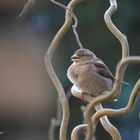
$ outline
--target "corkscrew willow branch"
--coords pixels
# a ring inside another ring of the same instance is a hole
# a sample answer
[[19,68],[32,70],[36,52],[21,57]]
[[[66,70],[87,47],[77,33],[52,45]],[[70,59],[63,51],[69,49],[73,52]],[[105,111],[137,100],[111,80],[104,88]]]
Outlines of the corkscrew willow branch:
[[[127,66],[123,67],[123,68],[121,72],[121,77],[119,72],[118,74],[118,68],[116,68],[116,72],[115,79],[116,79],[113,86],[112,90],[109,92],[103,92],[106,93],[104,96],[100,96],[98,97],[90,103],[89,104],[87,108],[86,115],[88,125],[87,130],[88,128],[87,133],[86,140],[90,140],[91,139],[92,131],[92,125],[90,121],[91,121],[90,118],[92,116],[90,116],[92,109],[93,108],[95,104],[105,101],[110,100],[114,100],[119,97],[119,96],[121,92],[121,84],[123,80],[124,74],[125,71]],[[111,19],[111,17],[115,12],[117,9],[117,4],[116,0],[110,0],[110,6],[108,10],[106,11],[104,16],[105,22],[107,26],[109,29],[119,41],[121,43],[122,49],[122,56],[121,60],[122,60],[127,57],[129,56],[129,47],[128,42],[126,36],[121,33],[113,23]]]
[[[126,68],[129,63],[140,63],[140,57],[128,57],[126,58],[125,58],[121,61],[120,62],[118,65],[117,70],[117,75],[119,75],[119,78],[117,82],[120,82],[121,78],[124,74],[123,72],[124,68]],[[90,103],[87,107],[87,113],[86,111],[87,115],[86,113],[87,117],[88,127],[90,127],[90,131],[91,131],[92,125],[91,126],[92,122],[91,124],[90,112],[94,106],[98,103],[100,102],[98,101],[102,101],[101,98],[103,97],[96,97],[98,98],[94,98],[96,99],[92,101],[91,104]],[[105,97],[108,98],[106,97],[111,95],[109,94],[113,94],[113,90],[109,92],[106,92],[105,96],[103,98]]]
[[[121,138],[120,134],[116,128],[110,123],[107,117],[108,116],[104,116],[100,118],[101,123],[104,128],[111,136],[113,140],[121,140]],[[87,124],[81,124],[83,125],[79,125],[74,128],[71,135],[71,140],[77,140],[79,139],[79,135],[84,132],[87,131]],[[74,85],[72,88],[72,93],[75,97],[80,98],[81,98],[81,91],[79,91]],[[93,99],[94,98],[89,95],[85,95],[84,98],[86,101],[91,102],[92,102]],[[101,105],[102,104],[97,104],[94,106],[96,111],[103,109]],[[96,125],[95,125],[91,122],[92,124],[92,126],[95,130]]]
[[22,10],[18,16],[15,18],[18,20],[22,20],[26,17],[33,6],[36,1],[37,0],[28,0],[25,4]]
[[[112,117],[115,117],[125,115],[129,113],[134,107],[138,94],[140,90],[140,78],[135,85],[131,93],[127,106],[123,108],[119,109],[104,109],[99,111],[94,114],[92,118],[92,122],[96,125],[99,120],[99,118],[105,115]],[[118,67],[121,69],[123,67],[124,67],[129,64],[133,64],[140,63],[140,57],[131,57],[127,58],[123,59],[124,60],[120,62]]]
[[[61,124],[62,116],[62,109],[61,104],[59,100],[59,97],[57,97],[57,107],[56,112],[57,110],[56,117],[57,118],[52,118],[50,124],[48,134],[49,140],[55,140],[55,131],[57,127],[59,128]],[[68,100],[70,99],[72,95],[70,89],[66,92],[66,96]]]
[[[77,34],[77,29],[76,29],[78,25],[78,20],[73,11],[69,9],[64,5],[60,3],[53,0],[51,0],[53,3],[65,9],[66,11],[66,9],[70,10],[70,14],[71,13],[73,18],[75,22],[74,25],[72,25],[74,36],[75,34],[76,40],[80,48],[84,48],[79,37],[78,32]],[[83,0],[81,0],[81,1],[82,1]]]
[[51,61],[53,56],[54,52],[58,45],[61,40],[70,27],[72,22],[72,17],[70,11],[67,9],[70,9],[72,11],[75,6],[81,1],[79,0],[71,0],[68,5],[67,8],[65,17],[65,21],[63,25],[57,33],[51,43],[46,53],[44,58],[47,71],[49,75],[49,76],[53,83],[58,93],[60,102],[61,102],[62,106],[63,113],[62,122],[60,127],[59,138],[61,140],[66,140],[66,136],[67,128],[69,120],[69,106],[68,101],[65,95],[65,93],[63,87],[54,71]]
[[[106,24],[109,29],[113,34],[119,41],[122,47],[122,60],[126,57],[130,56],[129,55],[129,46],[127,38],[124,34],[121,33],[113,23],[111,19],[111,17],[113,14],[117,9],[117,4],[116,0],[110,0],[110,5],[109,9],[105,12],[104,19]],[[115,93],[114,91],[112,95],[111,93],[112,97],[111,95],[109,99],[112,100],[113,100],[119,97],[121,88],[121,82],[116,82],[114,85],[115,90],[116,89]],[[116,81],[118,80],[119,76],[119,75],[116,74]],[[125,66],[122,72],[123,73],[124,73],[126,68]],[[121,81],[123,80],[123,74],[120,80]]]
[[55,140],[55,128],[60,126],[62,118],[62,110],[61,105],[59,99],[59,97],[57,97],[57,111],[56,118],[52,118],[50,124],[48,135],[49,136],[49,140]]
[[75,35],[77,42],[80,48],[84,48],[82,44],[76,29],[78,25],[78,20],[74,13],[73,12],[73,17],[75,21],[75,23],[76,24],[72,25],[73,31]]

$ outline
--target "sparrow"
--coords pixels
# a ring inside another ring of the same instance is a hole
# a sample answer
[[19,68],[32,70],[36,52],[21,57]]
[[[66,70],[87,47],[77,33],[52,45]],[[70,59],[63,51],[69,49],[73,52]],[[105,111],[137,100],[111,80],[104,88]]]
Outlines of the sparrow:
[[106,66],[104,62],[97,57],[96,56],[93,52],[87,49],[85,49],[81,48],[83,49],[78,49],[71,58],[71,59],[73,62],[70,66],[67,71],[67,77],[76,88],[82,91],[82,97],[81,95],[82,100],[84,98],[84,94],[88,94],[94,97],[97,96],[101,95],[104,91],[109,91],[111,90],[115,79],[114,77],[107,66]]

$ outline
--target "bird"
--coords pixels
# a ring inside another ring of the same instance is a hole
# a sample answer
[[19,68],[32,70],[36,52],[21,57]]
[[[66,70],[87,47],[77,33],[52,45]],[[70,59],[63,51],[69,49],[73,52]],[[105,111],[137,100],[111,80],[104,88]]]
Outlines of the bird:
[[67,76],[70,81],[75,87],[81,91],[82,91],[81,98],[84,99],[84,94],[86,94],[90,95],[94,97],[101,95],[104,91],[109,91],[112,89],[113,85],[115,79],[113,75],[110,71],[109,69],[104,62],[100,59],[91,51],[88,49],[83,48],[76,50],[76,52],[72,55],[71,59],[73,62],[69,67],[67,71]]

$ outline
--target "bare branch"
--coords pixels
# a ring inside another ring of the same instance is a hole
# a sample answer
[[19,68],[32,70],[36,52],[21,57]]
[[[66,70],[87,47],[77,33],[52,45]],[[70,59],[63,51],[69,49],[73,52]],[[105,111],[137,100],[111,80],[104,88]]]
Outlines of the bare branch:
[[139,79],[134,87],[130,97],[129,100],[129,101],[126,107],[119,109],[104,109],[101,111],[97,111],[99,112],[95,113],[92,119],[93,123],[97,123],[100,117],[106,115],[111,117],[115,117],[125,115],[129,113],[133,108],[136,101],[136,99],[140,90],[140,79]]
[[[104,16],[104,19],[106,24],[109,29],[119,41],[121,43],[122,49],[122,59],[129,56],[129,47],[128,43],[127,38],[124,34],[121,33],[113,23],[111,19],[111,17],[113,14],[117,9],[117,4],[116,0],[110,0],[110,6],[108,10],[106,12]],[[117,82],[119,83],[116,85],[113,86],[118,88],[116,88],[116,92],[113,93],[111,98],[111,96],[110,95],[110,100],[114,100],[119,97],[121,89],[121,82]],[[120,80],[123,81],[123,73],[124,73],[126,68],[124,68],[122,72],[122,76]],[[118,77],[116,74],[116,79],[117,81]]]
[[58,126],[60,126],[62,118],[62,109],[58,96],[57,99],[57,108],[56,112],[57,110],[56,119],[54,118],[52,118],[50,123],[49,134],[48,132],[49,136],[49,140],[55,140],[55,128]]
[[21,12],[16,18],[18,20],[22,20],[27,16],[34,4],[36,0],[28,0],[25,4]]
[[87,123],[86,122],[86,112],[85,114],[86,110],[86,106],[82,105],[80,108],[81,112],[82,110],[83,118],[83,124]]
[[[103,115],[105,116],[103,116],[99,118],[101,123],[104,128],[111,136],[113,140],[122,140],[121,136],[119,132],[115,127],[115,126],[112,125],[108,119],[107,116]],[[95,106],[95,108],[97,112],[103,110],[103,108],[101,104],[99,104]],[[92,124],[94,124],[96,127],[96,125],[93,121]]]
[[[92,131],[92,127],[90,123],[90,113],[92,110],[92,109],[96,103],[99,103],[106,100],[114,100],[119,97],[121,90],[121,84],[123,80],[124,73],[126,69],[127,66],[123,67],[123,68],[121,72],[121,77],[119,72],[118,74],[118,67],[116,70],[116,75],[115,77],[116,81],[114,82],[113,89],[109,92],[103,92],[106,94],[101,97],[101,96],[98,97],[89,104],[87,110],[86,114],[88,126],[87,140],[90,140],[91,135]],[[129,47],[128,42],[126,36],[125,36],[116,28],[111,19],[111,17],[113,14],[117,9],[117,4],[116,0],[110,0],[110,6],[108,10],[106,12],[104,16],[104,17],[106,24],[111,32],[112,32],[119,41],[121,43],[122,49],[122,60],[127,57],[129,56]]]
[[76,29],[78,25],[78,20],[76,16],[75,16],[73,12],[73,17],[75,21],[75,23],[76,24],[72,25],[73,31],[75,35],[77,42],[80,48],[84,48],[81,42],[78,34]]
[[71,134],[71,140],[78,140],[79,139],[79,135],[84,132],[85,132],[87,128],[87,124],[83,124],[76,126],[73,130]]
[[66,10],[70,10],[71,12],[71,10],[67,8],[68,7],[54,0],[50,0],[51,2],[61,7]]
[[[62,109],[61,104],[59,100],[59,97],[57,97],[57,107],[56,112],[57,110],[56,118],[52,118],[50,124],[48,135],[49,136],[49,140],[55,140],[55,131],[56,127],[60,127],[62,118]],[[66,94],[67,99],[69,100],[72,94],[71,95],[70,89],[69,89]]]
[[[78,34],[76,29],[78,25],[78,20],[73,11],[72,11],[69,9],[64,5],[53,0],[51,0],[53,3],[65,9],[66,9],[70,10],[70,12],[72,15],[75,22],[74,26],[73,24],[72,26],[74,35],[75,35],[77,42],[80,48],[84,48],[81,42]],[[81,1],[82,1],[83,0],[81,0]]]
[[[104,116],[100,118],[101,123],[106,131],[110,134],[113,140],[121,140],[121,137],[118,131],[109,121],[107,117],[108,116]],[[87,131],[87,124],[83,125],[80,125],[74,128],[72,132],[71,139],[72,140],[78,140],[80,134],[84,131],[84,132]],[[78,98],[81,98],[81,91],[74,86],[73,86],[71,90],[73,95],[74,96]],[[94,98],[88,95],[85,95],[84,98],[86,101],[91,102],[95,99]],[[96,111],[100,110],[101,108],[102,110],[102,107],[99,103],[97,106],[97,104],[94,106]],[[96,127],[96,125],[95,124],[91,122],[92,128],[92,132],[94,127],[94,131]],[[118,139],[115,139],[116,138]]]
[[[104,92],[106,93],[105,95],[96,97],[87,107],[86,114],[88,126],[88,133],[90,132],[91,133],[91,129],[92,127],[90,112],[91,112],[93,107],[97,104],[106,99],[107,100],[110,96],[111,95],[114,93],[115,93],[117,86],[115,87],[113,86],[113,89],[109,92]],[[125,58],[121,61],[120,62],[118,65],[117,71],[116,75],[118,75],[118,81],[116,82],[120,82],[121,80],[122,75],[123,77],[123,72],[124,68],[126,68],[129,63],[140,63],[140,57],[129,57]],[[119,84],[115,84],[113,85],[118,85]],[[88,135],[92,135],[90,134],[88,134]]]
[[[120,78],[123,74],[123,70],[125,66],[126,67],[129,63],[140,63],[140,57],[127,57],[129,58],[125,58],[121,61],[120,62],[118,65],[118,71],[117,71],[118,73],[116,74],[120,75],[119,79],[118,78],[119,82],[121,78]],[[92,103],[88,105],[86,114],[87,116],[87,121],[89,126],[90,124],[90,127],[88,128],[92,128],[92,124],[90,119],[90,115],[89,114],[91,113],[87,112],[90,110],[91,111],[94,106],[95,108],[97,104],[101,101],[102,101],[102,96],[100,97],[98,97],[90,99],[92,97],[88,96],[87,97],[86,95],[84,99],[91,102]],[[125,114],[131,110],[134,105],[135,101],[137,95],[135,94],[137,93],[138,94],[138,84],[135,85],[137,86],[135,86],[133,91],[131,92],[134,93],[135,93],[134,96],[132,93],[132,96],[131,95],[130,100],[125,112],[123,111],[125,110],[121,109],[121,113],[124,113]],[[72,94],[77,97],[80,98],[80,93],[82,92],[75,89],[77,88],[73,86],[72,89]],[[108,92],[108,95],[107,94],[103,95],[103,96],[107,98],[107,96],[110,96],[111,93]],[[104,116],[109,114],[105,114],[97,117],[99,121],[99,118],[103,116]],[[92,122],[94,123],[95,125],[97,121],[96,120]],[[98,115],[98,112],[102,112],[103,111],[98,111],[97,113]],[[115,112],[111,113],[111,115],[115,114],[113,113]],[[120,115],[120,111],[118,114]],[[92,129],[90,130],[91,132],[92,130]],[[87,130],[89,131],[89,129]],[[137,91],[137,92],[136,91],[137,89]],[[116,114],[115,115],[116,117]]]
[[106,12],[104,16],[104,19],[106,24],[109,29],[119,41],[121,43],[122,47],[122,58],[129,56],[129,47],[128,42],[126,36],[119,31],[113,23],[111,19],[111,15],[112,16],[115,11],[116,13],[117,8],[117,4],[116,0],[110,0],[110,6],[108,10]]
[[55,130],[57,122],[58,121],[54,118],[52,118],[50,124],[49,130],[48,134],[49,140],[55,140]]
[[[139,79],[133,89],[128,102],[127,106],[123,108],[119,109],[104,109],[101,111],[97,111],[99,112],[95,113],[92,120],[95,125],[99,120],[99,118],[105,115],[113,117],[111,116],[116,116],[114,117],[125,115],[129,113],[134,107],[138,94],[140,90],[140,79]],[[125,67],[125,65],[133,63],[140,63],[140,57],[131,57],[127,58],[120,62],[119,66],[120,68]]]
[[[61,102],[62,106],[63,114],[62,121],[60,129],[59,138],[61,140],[66,140],[66,135],[67,129],[69,118],[69,106],[68,101],[65,95],[65,93],[63,87],[54,71],[51,62],[51,60],[53,56],[54,52],[58,45],[61,40],[70,27],[72,22],[72,17],[70,11],[71,10],[72,11],[75,6],[81,1],[79,0],[71,0],[67,7],[65,19],[65,21],[63,25],[57,33],[51,43],[46,53],[44,58],[46,66],[46,68],[51,79],[58,93],[60,102]],[[68,10],[69,8],[70,10]]]

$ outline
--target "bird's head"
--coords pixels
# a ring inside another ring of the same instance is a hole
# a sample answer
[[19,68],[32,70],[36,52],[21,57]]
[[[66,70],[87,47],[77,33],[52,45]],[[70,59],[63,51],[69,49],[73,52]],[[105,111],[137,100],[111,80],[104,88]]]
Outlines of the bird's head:
[[78,49],[71,58],[71,60],[77,63],[83,63],[88,62],[92,60],[92,58],[95,58],[96,57],[94,53],[87,49]]

